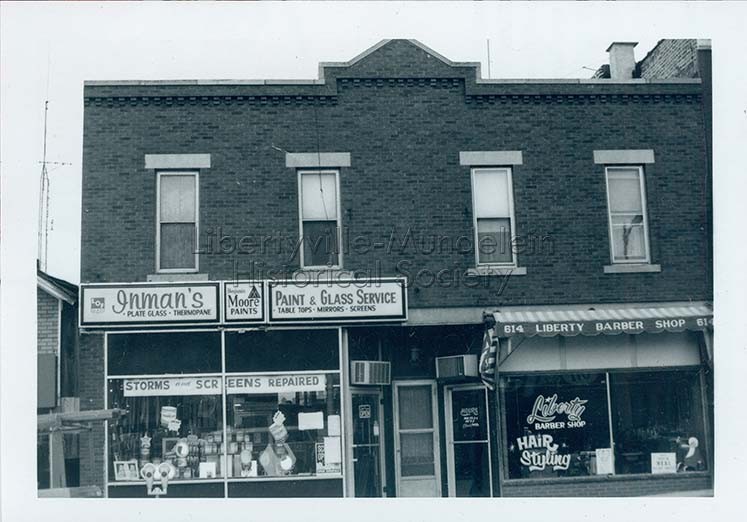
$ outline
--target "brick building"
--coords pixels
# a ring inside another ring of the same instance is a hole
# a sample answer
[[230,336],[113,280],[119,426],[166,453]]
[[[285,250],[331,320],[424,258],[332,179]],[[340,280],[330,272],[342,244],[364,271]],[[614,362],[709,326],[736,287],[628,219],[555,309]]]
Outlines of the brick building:
[[[77,410],[78,406],[78,286],[53,276],[37,269],[37,414],[42,415]],[[71,433],[57,437],[51,436],[49,431],[40,431],[37,441],[37,481],[40,490],[63,485],[79,486],[79,440],[77,434]]]
[[140,81],[85,83],[81,281],[81,403],[91,408],[124,408],[128,415],[94,433],[95,458],[80,465],[87,482],[105,486],[110,497],[157,494],[159,471],[168,474],[168,496],[429,496],[634,495],[709,488],[712,480],[711,377],[710,82],[698,77],[662,74],[663,64],[635,63],[632,43],[610,46],[611,77],[586,80],[499,80],[482,78],[477,63],[455,63],[413,40],[385,40],[346,63],[321,63],[318,81]]

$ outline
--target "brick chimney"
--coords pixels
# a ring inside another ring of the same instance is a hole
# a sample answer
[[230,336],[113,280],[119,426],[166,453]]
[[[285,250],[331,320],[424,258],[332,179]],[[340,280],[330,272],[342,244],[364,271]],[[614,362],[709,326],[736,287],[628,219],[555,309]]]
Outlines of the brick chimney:
[[634,53],[634,48],[638,42],[614,42],[606,49],[609,54],[610,68],[610,78],[613,80],[627,80],[632,79],[636,65]]

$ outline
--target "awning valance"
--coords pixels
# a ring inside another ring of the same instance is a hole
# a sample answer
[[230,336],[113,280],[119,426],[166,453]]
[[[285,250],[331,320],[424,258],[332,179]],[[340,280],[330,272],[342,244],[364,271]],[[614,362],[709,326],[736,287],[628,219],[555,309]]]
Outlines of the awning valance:
[[676,332],[687,330],[704,330],[713,326],[713,309],[709,303],[681,306],[602,308],[553,309],[496,311],[491,314],[495,321],[494,333],[499,337],[509,337],[517,335],[532,336],[537,335],[547,337],[560,335],[565,336],[609,334],[636,334],[645,332],[658,333],[665,331]]

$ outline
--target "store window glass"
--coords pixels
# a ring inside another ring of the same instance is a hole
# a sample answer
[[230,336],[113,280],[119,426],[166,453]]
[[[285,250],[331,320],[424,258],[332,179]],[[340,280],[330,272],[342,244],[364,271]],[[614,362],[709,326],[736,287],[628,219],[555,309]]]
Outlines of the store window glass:
[[198,194],[197,172],[159,172],[158,176],[159,188],[159,224],[157,237],[158,247],[159,271],[186,271],[197,270],[197,258],[195,246],[197,238]]
[[173,481],[209,479],[223,477],[225,472],[222,456],[223,444],[222,380],[220,376],[136,378],[109,380],[109,408],[124,408],[128,412],[109,427],[109,482],[128,482],[141,480],[140,472],[146,464],[151,463],[157,466],[165,461],[171,463],[176,471]]
[[706,470],[703,407],[698,371],[659,371],[612,374],[610,378],[616,474],[643,473],[669,473]]
[[508,474],[510,479],[595,475],[613,473],[610,442],[605,373],[568,374],[504,377],[507,439]]
[[301,234],[303,243],[302,258],[302,266],[307,267],[338,266],[340,262],[339,255],[339,245],[340,225],[338,207],[338,171],[301,171],[299,184],[301,204]]
[[221,357],[221,334],[217,332],[171,332],[167,333],[127,333],[107,335],[108,365],[108,376],[121,375],[139,375],[217,373],[222,372]]
[[319,329],[315,330],[290,330],[235,332],[226,332],[226,372],[271,372],[286,371],[335,370],[339,369],[339,335],[337,329]]
[[340,404],[340,381],[338,373],[302,373],[227,375],[226,380],[227,408],[227,473],[229,478],[328,476],[340,475],[342,471],[342,442]]

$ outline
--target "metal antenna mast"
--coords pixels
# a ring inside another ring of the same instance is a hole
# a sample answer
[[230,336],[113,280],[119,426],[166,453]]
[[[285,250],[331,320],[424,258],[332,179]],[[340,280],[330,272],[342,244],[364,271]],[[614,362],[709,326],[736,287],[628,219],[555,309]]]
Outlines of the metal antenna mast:
[[37,258],[40,264],[40,268],[45,271],[47,267],[48,224],[49,202],[49,178],[47,168],[46,154],[47,150],[47,124],[48,100],[45,100],[43,156],[40,179],[39,200],[38,235],[38,249]]
[[41,269],[45,271],[47,270],[49,226],[50,188],[49,172],[47,166],[51,164],[62,166],[72,164],[67,162],[53,162],[47,161],[47,127],[48,107],[49,101],[45,100],[43,153],[42,166],[40,178],[39,193],[38,240],[38,248],[37,257]]

